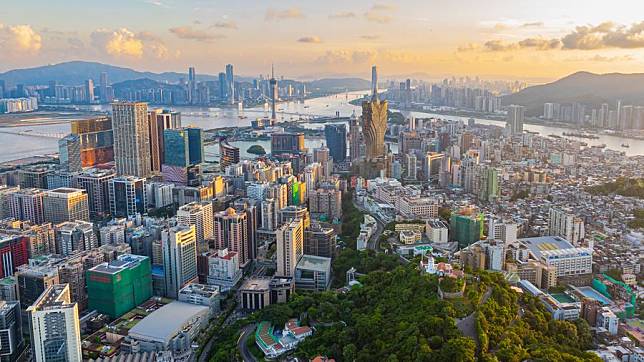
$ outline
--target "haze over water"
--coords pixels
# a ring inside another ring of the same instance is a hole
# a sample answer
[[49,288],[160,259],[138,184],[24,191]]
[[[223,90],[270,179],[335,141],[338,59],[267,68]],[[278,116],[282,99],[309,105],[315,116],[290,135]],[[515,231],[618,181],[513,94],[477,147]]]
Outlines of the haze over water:
[[[14,132],[29,130],[38,133],[70,133],[70,123],[62,123],[53,125],[39,126],[26,126],[6,128],[0,128],[0,145],[4,146],[0,156],[0,162],[31,156],[55,153],[58,151],[57,139],[49,138],[17,135],[1,133],[4,129]],[[176,107],[172,109],[182,112],[182,122],[184,126],[192,125],[206,129],[226,127],[242,127],[250,125],[251,120],[269,115],[269,111],[260,106],[240,111],[236,108]],[[350,116],[354,111],[358,116],[361,111],[360,107],[352,105],[348,102],[362,96],[369,91],[345,93],[307,100],[303,102],[287,102],[278,104],[278,119],[283,120],[295,120],[299,118],[298,114],[317,116],[334,116],[338,111],[342,117]],[[624,139],[619,137],[607,135],[598,135],[599,139],[582,139],[589,145],[596,145],[605,144],[607,148],[624,152],[629,156],[644,155],[644,140]],[[544,137],[552,134],[561,136],[565,132],[571,132],[571,129],[537,125],[526,124],[523,129],[534,132],[538,132]],[[422,112],[406,112],[416,118],[431,117],[447,119],[462,119],[465,123],[469,117],[448,116]],[[253,144],[261,144],[270,153],[270,142],[264,141],[257,142],[239,142],[239,146],[242,152],[242,157],[249,157],[245,152],[248,147]],[[211,145],[206,147],[207,159],[212,160],[218,158],[218,146]],[[505,123],[501,121],[474,118],[477,123],[504,127]],[[323,141],[319,139],[307,139],[307,147],[311,148],[319,146]],[[322,128],[323,124],[310,124],[304,123],[303,126],[310,128]],[[109,110],[109,105],[91,107],[95,110]],[[630,147],[625,149],[620,146],[624,143],[628,143]],[[392,147],[393,152],[397,151],[397,147]]]

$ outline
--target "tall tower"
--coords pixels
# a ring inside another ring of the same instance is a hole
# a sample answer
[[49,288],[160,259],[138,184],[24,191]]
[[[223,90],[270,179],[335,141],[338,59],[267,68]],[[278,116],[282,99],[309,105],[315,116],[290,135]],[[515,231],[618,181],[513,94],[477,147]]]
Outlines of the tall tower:
[[35,303],[26,309],[30,320],[32,353],[36,361],[82,361],[80,323],[77,303],[72,303],[70,289],[68,284],[57,284],[50,287],[37,299]]
[[372,98],[377,98],[378,96],[378,81],[377,68],[374,64],[374,66],[372,66]]
[[162,239],[163,255],[163,260],[166,284],[166,293],[168,297],[176,299],[181,288],[197,278],[197,243],[195,226],[178,225],[162,231],[161,235]]
[[148,121],[147,103],[139,102],[123,102],[121,103],[113,103],[112,108],[113,112],[112,123],[114,142],[114,158],[116,165],[116,170],[119,175],[128,175],[140,177],[148,177],[151,173],[151,160],[150,139]]
[[233,65],[231,64],[227,64],[225,70],[226,68],[226,75],[228,95],[229,101],[231,104],[234,103],[235,99],[234,88],[234,80]]
[[271,118],[272,120],[276,120],[276,101],[278,92],[277,81],[274,76],[274,68],[272,65],[271,73],[271,77],[269,81],[271,89]]
[[519,134],[523,133],[523,126],[525,114],[525,107],[517,105],[509,105],[506,121],[506,127],[508,127],[512,135]]
[[370,160],[385,156],[384,141],[384,137],[387,126],[387,113],[388,105],[387,101],[380,101],[378,97],[377,82],[377,71],[375,65],[372,69],[373,94],[371,101],[364,101],[362,104],[362,120],[363,124],[362,129],[364,135],[366,147],[366,159]]

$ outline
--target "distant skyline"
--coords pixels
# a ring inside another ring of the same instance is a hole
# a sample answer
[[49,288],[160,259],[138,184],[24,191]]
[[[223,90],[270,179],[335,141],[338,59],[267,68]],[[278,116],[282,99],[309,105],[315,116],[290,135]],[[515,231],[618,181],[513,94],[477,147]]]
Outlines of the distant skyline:
[[186,72],[189,66],[195,66],[198,73],[218,74],[228,62],[234,64],[236,73],[249,76],[268,73],[273,62],[280,75],[297,78],[317,78],[327,76],[359,76],[368,80],[371,64],[378,64],[383,77],[421,73],[434,79],[451,75],[478,75],[485,78],[543,81],[555,79],[577,71],[636,73],[644,70],[644,3],[637,0],[602,1],[598,0],[546,0],[538,2],[503,0],[478,1],[412,0],[381,2],[358,0],[354,1],[164,0],[117,0],[108,2],[72,0],[59,1],[26,0],[19,2],[5,2],[0,10],[0,71],[74,60],[95,61],[142,70]]

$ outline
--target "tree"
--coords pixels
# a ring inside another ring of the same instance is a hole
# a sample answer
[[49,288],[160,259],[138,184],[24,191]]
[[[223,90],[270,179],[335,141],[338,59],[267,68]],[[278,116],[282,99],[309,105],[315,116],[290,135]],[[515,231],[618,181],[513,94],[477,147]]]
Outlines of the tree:
[[266,153],[266,152],[263,146],[259,145],[255,144],[257,145],[251,145],[247,150],[248,153],[256,155],[265,155]]

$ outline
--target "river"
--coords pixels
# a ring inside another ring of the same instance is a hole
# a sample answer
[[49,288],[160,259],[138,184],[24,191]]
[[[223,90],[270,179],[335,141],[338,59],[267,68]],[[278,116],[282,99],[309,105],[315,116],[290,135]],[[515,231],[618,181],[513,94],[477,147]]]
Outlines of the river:
[[[69,123],[61,123],[52,125],[0,128],[0,145],[4,146],[0,155],[0,161],[7,161],[19,158],[57,152],[57,139],[24,135],[17,135],[2,133],[3,129],[13,132],[29,130],[34,133],[44,134],[67,133],[71,130]],[[248,109],[228,108],[188,107],[176,107],[172,108],[182,113],[182,125],[192,125],[206,129],[210,129],[224,127],[249,126],[252,119],[269,116],[269,108],[260,106]],[[286,102],[278,104],[278,118],[282,120],[299,119],[299,115],[314,116],[334,116],[338,111],[340,116],[349,116],[354,112],[360,115],[360,107],[352,105],[350,101],[363,96],[367,91],[362,92],[353,92],[306,100],[302,102]],[[599,139],[582,139],[590,145],[606,144],[607,148],[625,152],[628,156],[639,155],[644,155],[644,140],[625,139],[609,135],[598,135]],[[552,134],[561,136],[565,131],[570,133],[571,129],[536,125],[524,125],[525,130],[539,133],[544,137]],[[415,117],[433,117],[447,119],[461,119],[467,123],[467,117],[449,116],[420,112],[405,112]],[[270,151],[269,141],[259,142],[236,142],[242,152],[242,157],[253,157],[245,152],[250,145],[257,143],[263,145],[266,150]],[[476,123],[491,125],[505,126],[503,121],[474,118]],[[218,155],[218,148],[215,144],[206,148],[207,159],[215,159]],[[324,140],[319,139],[306,139],[306,146],[310,148],[318,147]],[[322,128],[323,124],[304,123],[303,126],[313,128]],[[92,106],[91,110],[106,110],[110,106]],[[625,149],[620,146],[624,143],[628,143],[631,147]],[[393,152],[397,151],[396,145],[392,143],[391,148]]]

